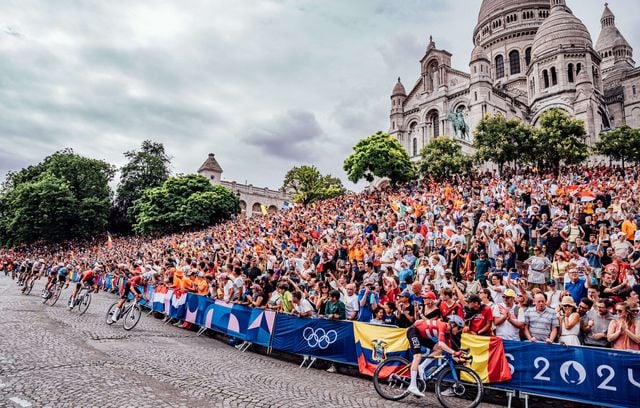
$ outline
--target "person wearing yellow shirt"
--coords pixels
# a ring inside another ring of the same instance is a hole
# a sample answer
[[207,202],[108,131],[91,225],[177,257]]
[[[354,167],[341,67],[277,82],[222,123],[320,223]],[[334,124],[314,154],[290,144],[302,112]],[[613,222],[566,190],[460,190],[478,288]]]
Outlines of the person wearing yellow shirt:
[[631,214],[626,217],[625,221],[621,224],[621,230],[625,235],[627,240],[633,242],[635,233],[638,229],[637,223],[634,217],[635,216]]

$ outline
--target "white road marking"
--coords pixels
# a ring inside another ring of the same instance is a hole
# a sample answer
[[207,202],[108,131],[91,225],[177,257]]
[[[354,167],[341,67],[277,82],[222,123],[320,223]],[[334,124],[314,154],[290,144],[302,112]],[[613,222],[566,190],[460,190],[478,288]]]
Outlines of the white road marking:
[[32,405],[31,403],[25,400],[23,400],[17,397],[13,397],[9,399],[9,400],[15,403],[24,408],[31,407]]

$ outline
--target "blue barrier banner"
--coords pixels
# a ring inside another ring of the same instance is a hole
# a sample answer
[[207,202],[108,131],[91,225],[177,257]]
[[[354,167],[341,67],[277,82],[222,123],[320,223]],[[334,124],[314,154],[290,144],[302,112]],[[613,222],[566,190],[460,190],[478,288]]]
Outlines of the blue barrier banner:
[[580,402],[612,407],[625,407],[638,406],[638,397],[640,393],[640,353],[635,353],[586,347],[573,347],[513,341],[504,341],[505,352],[513,375],[512,380],[496,385],[501,388],[510,389]]
[[296,317],[285,314],[278,314],[273,335],[272,344],[273,349],[284,351],[296,354],[313,356],[327,360],[357,366],[355,343],[352,322],[317,319],[308,319]]
[[266,347],[270,346],[272,336],[274,329],[276,317],[276,313],[274,311],[258,309],[251,309],[251,314],[245,338],[246,341]]
[[180,320],[184,320],[186,312],[186,304],[188,293],[180,291],[174,292],[170,298],[169,317]]
[[210,307],[215,305],[215,303],[213,299],[203,296],[196,296],[198,300],[198,310],[195,323],[197,326],[210,328],[214,310],[213,307],[211,309],[211,318],[209,321],[209,326],[206,326],[205,322],[207,313]]
[[223,301],[215,301],[215,311],[213,317],[213,330],[232,336],[244,341],[246,338],[247,329],[249,325],[252,309],[248,307],[231,303],[227,303]]
[[195,324],[197,323],[197,317],[199,309],[198,310],[199,304],[199,300],[200,296],[190,293],[186,294],[185,310],[185,314],[184,321]]
[[110,274],[106,274],[105,278],[104,279],[104,286],[105,290],[109,290],[113,289],[113,276]]

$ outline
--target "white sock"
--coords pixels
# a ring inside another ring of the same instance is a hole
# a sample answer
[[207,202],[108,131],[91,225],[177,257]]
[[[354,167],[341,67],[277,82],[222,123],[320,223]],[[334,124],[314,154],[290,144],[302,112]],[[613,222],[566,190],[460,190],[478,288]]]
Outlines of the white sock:
[[411,370],[410,373],[411,378],[410,387],[415,388],[417,388],[417,378],[418,372],[416,371]]
[[114,312],[112,316],[112,320],[115,321],[117,320],[118,316],[120,311],[119,308],[115,308]]
[[428,365],[434,360],[430,358],[426,358],[420,363],[418,373],[421,379],[424,379],[425,370]]

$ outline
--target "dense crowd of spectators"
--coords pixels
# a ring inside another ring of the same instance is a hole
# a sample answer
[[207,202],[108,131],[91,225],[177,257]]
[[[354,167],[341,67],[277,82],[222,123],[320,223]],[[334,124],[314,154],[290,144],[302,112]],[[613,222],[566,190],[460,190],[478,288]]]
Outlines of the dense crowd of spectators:
[[598,166],[568,169],[559,176],[530,173],[499,177],[488,173],[441,182],[424,180],[400,187],[351,194],[302,207],[250,218],[241,217],[205,230],[158,237],[114,237],[111,249],[102,240],[91,243],[72,243],[0,249],[2,268],[16,268],[41,259],[47,267],[62,265],[78,272],[100,263],[114,279],[131,274],[154,271],[157,284],[228,301],[306,317],[353,320],[408,328],[417,318],[435,319],[458,313],[467,323],[465,331],[481,335],[496,335],[506,339],[640,350],[639,294],[640,248],[639,168]]

